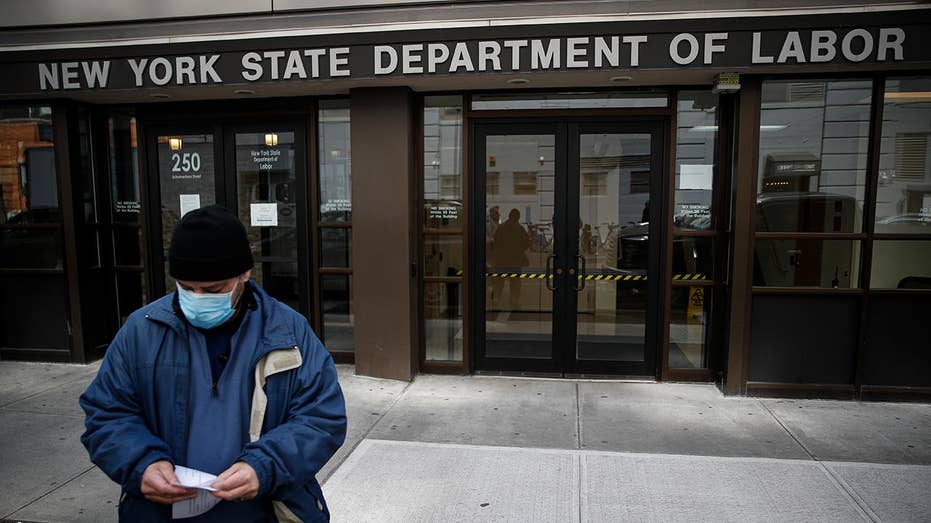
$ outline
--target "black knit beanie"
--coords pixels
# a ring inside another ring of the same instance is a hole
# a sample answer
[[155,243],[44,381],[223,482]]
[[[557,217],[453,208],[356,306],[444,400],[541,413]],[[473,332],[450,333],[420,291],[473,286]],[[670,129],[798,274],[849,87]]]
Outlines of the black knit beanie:
[[196,281],[216,281],[228,279],[241,274],[253,267],[253,260],[245,228],[235,215],[219,205],[211,205],[187,212],[174,230],[168,253],[169,271],[170,275],[177,280]]

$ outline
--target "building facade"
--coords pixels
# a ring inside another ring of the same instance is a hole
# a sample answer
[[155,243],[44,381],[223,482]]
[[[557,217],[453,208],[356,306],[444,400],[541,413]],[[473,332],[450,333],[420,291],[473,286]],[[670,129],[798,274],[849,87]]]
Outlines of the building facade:
[[250,236],[256,263],[253,276],[269,293],[305,314],[337,361],[354,362],[359,374],[406,380],[421,372],[617,377],[715,382],[728,394],[813,396],[872,399],[929,397],[931,386],[931,158],[931,9],[924,2],[724,2],[493,2],[357,2],[240,0],[207,6],[178,2],[101,2],[78,11],[57,0],[11,5],[0,29],[0,289],[0,359],[86,362],[99,358],[130,311],[174,289],[164,260],[173,227],[187,210],[217,202],[238,213]]

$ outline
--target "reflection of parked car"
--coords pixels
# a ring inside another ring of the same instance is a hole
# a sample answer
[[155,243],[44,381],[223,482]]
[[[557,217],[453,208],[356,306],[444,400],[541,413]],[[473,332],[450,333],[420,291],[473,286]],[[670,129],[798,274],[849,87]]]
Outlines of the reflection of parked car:
[[878,233],[905,233],[928,234],[931,227],[931,215],[916,213],[910,213],[887,217],[877,220],[875,230]]
[[[687,274],[691,276],[698,274],[700,279],[711,279],[713,270],[712,262],[713,258],[712,254],[713,243],[708,239],[678,236],[674,238],[673,243],[672,274]],[[619,229],[618,237],[620,238],[617,265],[620,270],[634,274],[646,274],[649,256],[649,223],[641,223]]]
[[[814,286],[847,288],[858,283],[851,278],[856,274],[859,261],[859,242],[801,238],[791,239],[761,238],[756,241],[754,261],[754,285],[765,286]],[[775,192],[762,194],[757,198],[756,231],[790,233],[801,232],[824,233],[857,233],[857,225],[862,218],[855,197],[828,193]]]
[[618,269],[627,272],[641,274],[645,274],[648,267],[649,253],[649,222],[635,224],[620,228],[618,232],[619,244],[618,242],[617,265]]
[[[859,285],[856,276],[860,271],[860,241],[843,239],[829,240],[806,238],[761,238],[756,241],[754,263],[754,285],[789,286],[855,287]],[[854,197],[827,193],[771,193],[760,195],[757,207],[757,231],[778,232],[858,232],[863,217]],[[924,288],[931,277],[931,242],[874,241],[873,248],[870,285],[874,288]],[[931,225],[931,217],[913,213],[880,219],[876,224],[875,232],[926,233]]]
[[677,217],[675,225],[680,228],[698,230],[707,230],[711,228],[711,215],[702,215],[700,216],[687,216]]
[[760,194],[757,200],[756,232],[791,232],[850,233],[857,232],[857,225],[861,219],[861,214],[855,197],[828,193],[800,193],[779,192]]

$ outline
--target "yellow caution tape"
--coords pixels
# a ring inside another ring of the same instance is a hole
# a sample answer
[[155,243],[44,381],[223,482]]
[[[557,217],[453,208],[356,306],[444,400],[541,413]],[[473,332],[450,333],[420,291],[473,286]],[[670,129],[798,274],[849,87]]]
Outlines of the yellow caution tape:
[[[589,275],[578,275],[578,279],[583,279],[587,281],[601,281],[605,282],[618,281],[643,281],[647,280],[647,275],[642,275],[587,274]],[[486,274],[486,278],[505,278],[528,279],[544,279],[548,276],[544,273],[500,273],[495,272]],[[674,280],[684,281],[707,280],[707,275],[700,273],[676,274],[672,276]],[[548,274],[549,279],[554,278],[554,274]],[[462,271],[459,271],[457,275],[462,275]]]
[[693,274],[675,274],[673,277],[674,280],[704,280],[708,279],[707,276],[701,273],[697,273]]

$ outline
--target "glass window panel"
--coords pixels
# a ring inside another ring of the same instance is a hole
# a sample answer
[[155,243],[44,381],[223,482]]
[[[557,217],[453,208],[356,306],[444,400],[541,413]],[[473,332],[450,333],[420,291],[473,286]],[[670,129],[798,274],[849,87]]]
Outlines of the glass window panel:
[[111,201],[114,221],[139,222],[142,208],[138,166],[136,119],[132,115],[115,113],[108,118],[108,147],[111,187]]
[[321,283],[322,308],[324,328],[324,343],[329,352],[354,352],[354,323],[352,311],[351,276],[345,275],[321,275],[320,279]]
[[[487,357],[550,358],[552,353],[552,294],[542,277],[546,271],[546,261],[555,249],[552,224],[555,201],[555,135],[502,135],[486,137],[486,168],[498,170],[499,176],[486,179],[486,183],[500,183],[497,194],[486,189],[485,258],[486,273],[485,314],[485,353]],[[531,195],[515,194],[513,179],[516,173],[532,173],[540,190]]]
[[71,345],[68,322],[68,289],[65,274],[0,274],[0,347],[9,348],[39,349],[46,348],[69,349]]
[[669,334],[669,368],[706,368],[708,348],[710,344],[710,332],[713,291],[711,287],[688,286],[676,286],[672,287]]
[[666,92],[652,91],[633,91],[631,92],[561,92],[532,94],[478,94],[473,96],[471,104],[473,110],[522,110],[545,109],[580,109],[666,107],[668,103],[668,98]]
[[581,173],[581,196],[606,196],[608,193],[608,176],[606,172],[588,172],[584,173]]
[[886,81],[885,88],[881,147],[877,195],[875,233],[906,233],[931,234],[931,149],[931,131],[928,124],[931,119],[931,77],[915,78],[891,78]]
[[321,247],[320,259],[321,267],[342,268],[350,268],[351,230],[347,228],[337,228],[325,227],[320,229],[320,235]]
[[834,194],[804,193],[783,194],[774,193],[759,196],[756,213],[756,231],[792,232],[796,231],[811,232],[855,232],[860,228],[861,214],[860,202],[850,196]]
[[580,168],[579,253],[586,257],[588,274],[646,274],[650,228],[649,217],[650,176],[652,163],[651,148],[651,136],[647,134],[587,134],[580,137]]
[[[267,293],[286,304],[294,310],[301,311],[298,275],[298,261],[278,260],[261,260],[257,259],[252,271],[252,279],[256,279]],[[260,280],[255,277],[257,272],[262,276]]]
[[424,287],[424,320],[426,359],[432,361],[462,361],[463,326],[462,319],[462,285],[458,283],[426,283]]
[[713,248],[714,242],[712,238],[700,237],[676,237],[673,241],[673,258],[672,271],[674,280],[712,280],[714,276],[713,271]]
[[0,268],[35,269],[63,269],[62,255],[63,251],[61,230],[52,229],[2,228],[0,232]]
[[677,123],[676,165],[674,223],[677,228],[703,230],[712,228],[713,182],[716,166],[717,112],[718,96],[708,91],[680,91],[678,100]]
[[921,241],[908,241],[900,240],[882,241],[876,240],[873,244],[872,264],[870,278],[870,288],[909,289],[931,289],[931,240]]
[[514,171],[513,174],[513,195],[535,196],[538,191],[537,171],[527,172]]
[[872,83],[868,80],[823,81],[819,80],[769,81],[763,83],[758,178],[758,231],[841,232],[860,232],[862,228],[862,214],[867,164],[868,134]]
[[[585,263],[580,269],[580,285],[584,285],[577,297],[577,330],[576,357],[581,360],[626,361],[643,361],[646,330],[646,314],[649,303],[646,280],[650,239],[649,207],[652,139],[650,134],[584,134],[579,137],[580,189],[579,210],[579,252]],[[597,185],[590,180],[604,178]]]
[[116,265],[127,266],[142,266],[142,257],[143,241],[141,228],[137,226],[113,226],[113,236],[114,252]]
[[450,277],[461,276],[463,271],[463,241],[461,236],[437,236],[429,235],[424,237],[424,276]]
[[423,187],[424,207],[424,227],[429,228],[462,228],[462,98],[458,96],[429,96],[424,98],[424,183]]
[[0,110],[0,195],[0,223],[17,224],[61,222],[53,138],[52,110],[47,106],[27,106],[23,107],[5,107]]
[[500,193],[500,172],[486,172],[486,195],[498,196]]
[[349,100],[320,100],[318,117],[319,167],[320,221],[351,221],[351,145]]
[[754,270],[754,286],[849,288],[856,288],[858,284],[860,256],[860,242],[851,240],[789,239],[781,239],[757,238],[756,243]]

